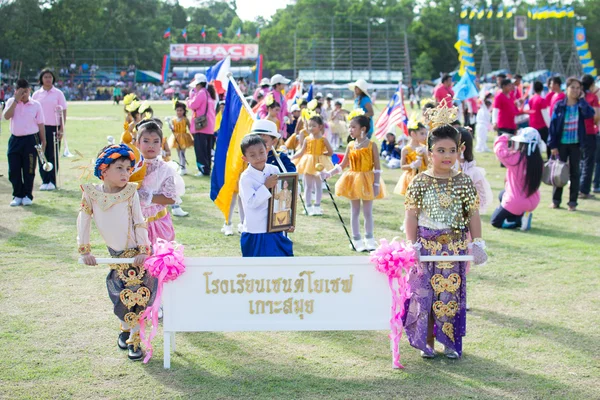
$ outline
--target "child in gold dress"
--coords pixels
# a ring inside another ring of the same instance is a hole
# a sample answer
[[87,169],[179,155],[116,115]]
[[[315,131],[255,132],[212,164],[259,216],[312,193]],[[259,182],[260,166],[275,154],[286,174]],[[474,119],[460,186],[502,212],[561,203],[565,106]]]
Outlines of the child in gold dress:
[[187,168],[186,170],[187,163],[185,153],[186,149],[194,146],[193,138],[189,131],[190,122],[187,117],[187,109],[184,103],[177,101],[174,105],[177,114],[176,118],[169,120],[169,126],[173,134],[168,139],[169,148],[177,150],[179,161],[181,168],[180,175],[187,175]]
[[394,190],[394,194],[404,195],[410,183],[418,173],[427,169],[426,147],[422,144],[426,141],[427,135],[427,131],[424,125],[419,122],[409,126],[408,132],[409,130],[410,142],[401,150],[401,169],[404,171],[399,180]]

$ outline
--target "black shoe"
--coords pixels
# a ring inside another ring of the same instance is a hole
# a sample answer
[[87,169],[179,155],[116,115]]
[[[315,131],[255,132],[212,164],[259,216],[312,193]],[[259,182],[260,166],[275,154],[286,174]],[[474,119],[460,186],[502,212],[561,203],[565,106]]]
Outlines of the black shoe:
[[128,351],[128,358],[133,361],[137,361],[142,360],[144,356],[144,352],[143,352],[141,347],[139,345],[135,351],[134,348],[135,348],[133,344],[129,344],[127,347]]
[[126,332],[124,331],[120,333],[118,337],[118,345],[119,349],[123,350],[127,350],[129,348],[128,347],[127,343],[126,343],[130,336],[130,332]]

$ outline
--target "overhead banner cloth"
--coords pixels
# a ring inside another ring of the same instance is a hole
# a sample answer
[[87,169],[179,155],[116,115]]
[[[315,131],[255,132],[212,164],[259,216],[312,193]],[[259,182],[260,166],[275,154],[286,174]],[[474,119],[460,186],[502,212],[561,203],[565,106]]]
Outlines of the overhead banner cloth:
[[256,60],[259,54],[258,44],[188,44],[170,44],[170,56],[173,61],[192,61],[219,60],[223,59],[229,54],[232,60],[236,61],[241,60]]

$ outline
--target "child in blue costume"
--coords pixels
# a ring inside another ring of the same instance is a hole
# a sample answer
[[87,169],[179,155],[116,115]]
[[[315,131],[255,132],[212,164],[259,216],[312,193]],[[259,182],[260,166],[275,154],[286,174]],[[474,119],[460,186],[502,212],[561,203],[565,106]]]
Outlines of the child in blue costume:
[[[272,195],[270,190],[276,186],[279,170],[280,169],[267,163],[267,149],[263,140],[253,128],[252,134],[247,136],[242,140],[241,147],[244,161],[249,163],[248,168],[242,173],[239,183],[239,193],[245,213],[242,236],[240,242],[243,257],[272,257],[293,256],[293,243],[281,232],[267,233],[267,228],[269,201]],[[293,232],[295,227],[291,227],[287,232]]]

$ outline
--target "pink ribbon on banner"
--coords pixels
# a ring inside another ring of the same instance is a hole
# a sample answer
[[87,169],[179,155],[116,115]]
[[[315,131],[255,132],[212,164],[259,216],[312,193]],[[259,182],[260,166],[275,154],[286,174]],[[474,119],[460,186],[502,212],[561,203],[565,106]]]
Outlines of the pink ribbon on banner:
[[[156,336],[158,324],[158,315],[161,303],[163,284],[170,281],[174,280],[182,274],[185,270],[183,249],[184,251],[184,246],[174,242],[169,242],[159,238],[154,245],[154,255],[146,259],[144,266],[147,272],[158,279],[158,283],[156,295],[153,304],[145,310],[140,318],[140,336],[141,342],[147,347],[147,354],[143,361],[146,364],[152,356],[153,351],[151,343],[152,339]],[[148,319],[152,321],[152,329],[150,334],[146,338],[145,326]]]
[[415,251],[411,245],[402,241],[400,242],[394,240],[390,243],[385,239],[380,239],[380,245],[376,250],[371,252],[370,261],[375,264],[376,270],[388,276],[388,281],[392,296],[392,300],[390,326],[391,330],[390,338],[393,344],[393,363],[396,368],[405,368],[400,362],[399,344],[403,330],[402,318],[405,312],[404,304],[410,295],[410,289],[408,281],[410,268],[414,265],[416,260]]

